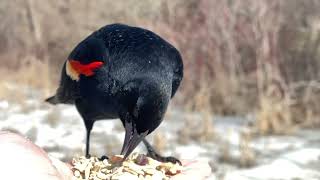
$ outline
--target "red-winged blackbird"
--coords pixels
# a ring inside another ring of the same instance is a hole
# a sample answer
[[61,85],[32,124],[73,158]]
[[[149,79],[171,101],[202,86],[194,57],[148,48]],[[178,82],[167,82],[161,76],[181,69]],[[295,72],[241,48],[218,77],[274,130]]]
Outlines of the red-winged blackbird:
[[55,104],[61,103],[70,104],[74,104],[83,118],[86,129],[86,156],[89,156],[89,149],[90,133],[94,123],[97,120],[120,118],[125,128],[125,134],[124,143],[121,152],[125,158],[132,152],[142,140],[147,148],[149,156],[162,161],[180,162],[175,157],[163,157],[158,154],[147,141],[145,137],[157,128],[162,121],[170,100],[176,92],[183,77],[183,63],[180,54],[176,48],[154,33],[146,29],[120,24],[114,24],[105,26],[94,32],[77,45],[70,54],[63,67],[61,77],[60,85],[55,95],[45,101]]

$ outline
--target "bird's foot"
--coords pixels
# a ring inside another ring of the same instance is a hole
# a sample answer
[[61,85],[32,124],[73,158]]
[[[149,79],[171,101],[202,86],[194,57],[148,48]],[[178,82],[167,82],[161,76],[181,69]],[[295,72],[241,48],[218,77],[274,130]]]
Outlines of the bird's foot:
[[162,157],[164,161],[161,162],[170,162],[174,164],[179,163],[179,165],[183,165],[182,164],[180,160],[176,158],[171,156],[166,156],[168,157]]
[[100,157],[99,160],[102,161],[106,159],[109,159],[108,156],[104,155]]
[[91,158],[91,155],[90,154],[86,154],[85,156],[87,159]]
[[181,165],[182,165],[181,161],[178,159],[174,157],[170,156],[162,156],[156,153],[150,153],[149,151],[148,156],[158,161],[163,162],[170,162],[174,164],[179,163]]
[[181,161],[180,160],[176,158],[171,156],[165,157],[166,156],[161,156],[151,145],[145,138],[143,141],[143,142],[147,149],[147,155],[152,158],[158,161],[163,162],[170,162],[175,164],[178,163],[181,165],[182,165]]

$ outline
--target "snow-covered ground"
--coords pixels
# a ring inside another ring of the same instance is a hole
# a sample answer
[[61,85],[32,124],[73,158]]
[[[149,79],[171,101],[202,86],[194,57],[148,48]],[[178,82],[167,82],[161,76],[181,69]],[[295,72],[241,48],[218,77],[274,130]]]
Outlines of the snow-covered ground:
[[[320,129],[309,130],[307,129],[297,130],[295,134],[284,136],[260,136],[252,137],[244,142],[242,133],[247,131],[246,125],[249,121],[243,118],[227,117],[218,117],[212,118],[214,125],[214,136],[216,137],[209,141],[203,141],[191,140],[183,144],[179,142],[178,131],[184,128],[185,118],[188,113],[175,110],[171,110],[168,116],[155,133],[160,133],[166,143],[163,154],[174,155],[182,159],[208,159],[212,168],[212,176],[208,179],[226,179],[230,180],[253,179],[320,179]],[[74,107],[65,105],[53,106],[48,105],[38,100],[29,100],[21,105],[7,102],[6,100],[0,100],[0,129],[7,129],[19,132],[27,136],[38,145],[48,151],[51,155],[64,160],[70,160],[71,157],[84,152],[84,140],[85,130],[82,120]],[[105,154],[118,154],[120,150],[124,134],[119,120],[97,121],[92,132],[91,153],[100,156]],[[142,145],[137,151],[143,151]],[[191,113],[190,116],[197,116]]]

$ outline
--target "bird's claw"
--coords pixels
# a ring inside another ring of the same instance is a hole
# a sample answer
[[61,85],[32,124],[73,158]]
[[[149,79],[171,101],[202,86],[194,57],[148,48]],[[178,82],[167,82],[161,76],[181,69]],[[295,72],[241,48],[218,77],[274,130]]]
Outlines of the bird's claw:
[[164,157],[156,153],[148,153],[148,156],[158,161],[163,162],[170,162],[174,164],[179,163],[181,165],[182,165],[181,161],[178,159],[174,157],[170,156]]
[[108,156],[104,155],[100,157],[99,160],[102,161],[106,159],[109,159]]
[[174,164],[179,163],[179,165],[182,165],[181,161],[178,159],[174,157],[170,156],[166,157],[164,157],[163,162],[170,162]]

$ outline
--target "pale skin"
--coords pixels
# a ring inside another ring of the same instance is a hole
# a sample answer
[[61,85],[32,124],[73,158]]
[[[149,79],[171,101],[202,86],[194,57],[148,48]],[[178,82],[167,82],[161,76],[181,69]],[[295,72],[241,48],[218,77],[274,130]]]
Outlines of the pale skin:
[[[5,179],[27,179],[40,180],[44,179],[51,180],[71,180],[72,176],[72,172],[69,165],[49,156],[45,151],[33,143],[29,140],[22,136],[17,134],[5,131],[0,131],[0,163],[1,177]],[[207,164],[196,161],[184,161],[185,171],[182,173],[171,178],[175,180],[192,179],[203,179],[210,174],[210,169]]]

